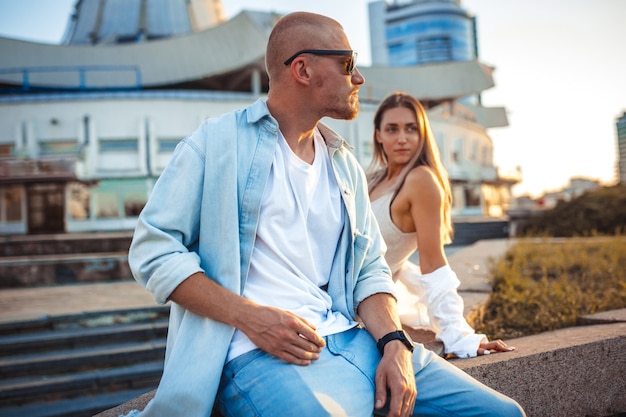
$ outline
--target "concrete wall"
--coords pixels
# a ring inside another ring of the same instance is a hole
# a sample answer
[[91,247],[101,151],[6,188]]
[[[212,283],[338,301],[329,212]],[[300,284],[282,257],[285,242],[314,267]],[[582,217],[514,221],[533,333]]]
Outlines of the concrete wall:
[[[626,310],[620,310],[610,318],[598,322],[611,321],[612,323],[575,327],[507,341],[511,345],[517,347],[514,352],[450,361],[455,365],[480,381],[519,402],[529,417],[606,417],[626,414]],[[119,406],[101,413],[94,417],[116,417],[133,409],[143,409],[153,395],[153,391]]]

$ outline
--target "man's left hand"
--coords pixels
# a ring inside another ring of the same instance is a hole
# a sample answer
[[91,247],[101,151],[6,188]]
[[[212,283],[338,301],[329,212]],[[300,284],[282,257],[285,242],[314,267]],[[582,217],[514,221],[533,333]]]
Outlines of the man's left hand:
[[417,391],[412,363],[412,353],[399,341],[393,341],[385,344],[384,354],[377,369],[375,383],[376,387],[375,398],[375,409],[381,409],[389,400],[389,417],[407,417],[412,415],[413,413]]

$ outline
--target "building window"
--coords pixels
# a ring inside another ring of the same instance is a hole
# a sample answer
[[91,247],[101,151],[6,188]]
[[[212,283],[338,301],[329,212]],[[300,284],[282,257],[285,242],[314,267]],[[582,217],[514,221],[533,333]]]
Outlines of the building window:
[[66,198],[65,183],[38,183],[28,184],[26,188],[28,205],[28,233],[32,234],[41,233],[61,233],[65,231],[65,206]]
[[68,184],[68,215],[70,220],[79,221],[94,219],[116,219],[128,217],[137,217],[145,205],[148,199],[148,185],[144,179],[121,179],[117,180],[103,180],[94,185],[77,182]]
[[464,158],[464,143],[463,138],[457,138],[454,142],[454,146],[452,155],[452,159],[454,163],[461,163],[461,162]]
[[86,220],[89,218],[91,205],[90,198],[91,195],[89,187],[85,184],[81,183],[69,183],[67,188],[68,188],[69,203],[68,205],[70,218],[74,220]]
[[453,59],[451,44],[451,39],[447,36],[428,36],[416,40],[416,49],[417,61],[418,63],[437,62],[445,62],[452,61]]
[[129,139],[100,139],[99,144],[99,148],[100,152],[104,153],[123,152],[138,152],[138,143],[137,139],[127,138]]
[[177,138],[175,139],[159,139],[158,144],[158,152],[161,153],[173,153],[174,150],[180,141],[181,140]]
[[4,223],[23,222],[23,215],[22,210],[24,199],[24,190],[22,186],[18,185],[9,185],[11,186],[0,187],[0,220]]
[[123,199],[124,205],[124,211],[125,217],[137,217],[140,213],[146,203],[146,196],[145,191],[133,192],[129,192],[125,194]]
[[68,139],[68,140],[41,141],[39,144],[40,154],[42,156],[50,156],[73,155],[77,155],[79,151],[79,145],[77,140]]
[[482,146],[482,165],[486,167],[487,167],[491,166],[490,149],[488,146],[484,146],[483,148]]
[[471,151],[470,160],[473,162],[480,162],[478,159],[478,142],[475,140],[471,142]]
[[115,218],[120,218],[119,203],[118,195],[114,192],[98,190],[95,193],[95,217],[100,219]]
[[472,20],[466,16],[452,15],[445,13],[436,15],[416,13],[386,21],[386,40],[391,66],[416,65],[431,62],[462,61],[469,61],[475,59],[474,36],[474,28]]
[[464,188],[465,194],[465,202],[467,207],[481,207],[481,184],[466,184]]
[[483,192],[486,214],[491,217],[499,217],[504,216],[506,211],[509,207],[511,197],[509,188],[503,185],[495,185],[483,184]]
[[433,134],[435,138],[436,144],[440,153],[442,157],[442,159],[444,155],[446,150],[444,148],[444,136],[442,132],[438,131],[434,131]]
[[13,144],[0,144],[0,157],[9,157],[13,156]]
[[105,219],[131,217],[137,217],[147,202],[148,189],[146,180],[124,179],[118,180],[105,180],[100,182],[97,187],[93,189],[94,199],[94,214],[96,218]]

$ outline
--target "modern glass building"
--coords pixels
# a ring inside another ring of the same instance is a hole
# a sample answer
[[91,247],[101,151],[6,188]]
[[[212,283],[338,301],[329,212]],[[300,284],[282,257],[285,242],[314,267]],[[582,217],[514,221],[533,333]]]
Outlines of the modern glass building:
[[621,185],[626,184],[626,111],[621,117],[617,119],[616,124],[617,141],[618,159],[618,164],[617,168],[618,172],[618,180]]
[[77,0],[75,7],[75,11],[70,17],[62,43],[70,45],[120,44],[142,42],[173,37],[202,31],[225,21],[221,0]]
[[395,66],[411,66],[437,62],[466,61],[474,60],[478,58],[475,18],[461,7],[459,0],[440,0],[384,1],[369,2],[370,26],[371,30],[372,60],[374,65]]

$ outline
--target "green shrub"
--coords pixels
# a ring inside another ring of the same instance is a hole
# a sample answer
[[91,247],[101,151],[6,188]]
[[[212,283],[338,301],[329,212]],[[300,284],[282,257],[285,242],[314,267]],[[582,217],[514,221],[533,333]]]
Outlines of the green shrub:
[[544,239],[522,239],[510,248],[502,259],[492,262],[491,269],[493,290],[487,302],[469,315],[468,320],[477,332],[487,334],[492,339],[505,339],[519,337],[576,325],[579,316],[626,307],[626,236],[598,238]]
[[618,235],[626,233],[626,185],[617,185],[617,186],[597,188],[567,202],[561,201],[553,208],[531,219],[521,228],[520,236],[541,236],[564,237],[610,235]]

